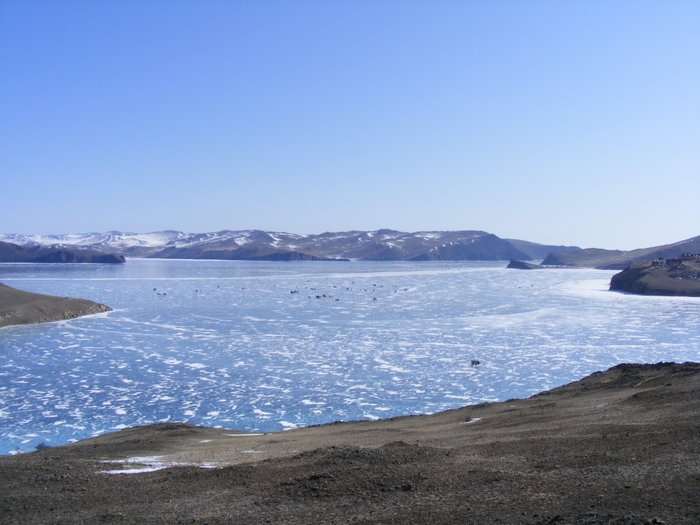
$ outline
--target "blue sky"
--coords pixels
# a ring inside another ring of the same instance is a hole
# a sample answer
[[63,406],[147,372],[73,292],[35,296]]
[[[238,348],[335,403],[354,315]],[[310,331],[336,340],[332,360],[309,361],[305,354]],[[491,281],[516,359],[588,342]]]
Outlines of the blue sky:
[[144,232],[171,229],[195,232],[253,228],[301,233],[388,228],[406,231],[480,229],[505,237],[545,243],[627,249],[657,245],[700,235],[700,1],[424,1],[0,1],[0,233],[71,233],[114,230]]

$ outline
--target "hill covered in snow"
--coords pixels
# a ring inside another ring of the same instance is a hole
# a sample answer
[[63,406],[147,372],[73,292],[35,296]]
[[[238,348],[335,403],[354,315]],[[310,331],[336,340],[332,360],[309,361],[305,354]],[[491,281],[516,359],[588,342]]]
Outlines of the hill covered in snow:
[[525,241],[509,241],[483,231],[430,231],[409,233],[385,229],[374,231],[328,232],[316,235],[305,235],[257,230],[224,231],[190,234],[171,230],[148,233],[131,233],[117,232],[53,235],[0,234],[0,240],[29,247],[39,246],[57,248],[85,249],[133,257],[192,259],[259,260],[349,260],[386,261],[479,260],[539,259],[542,252],[577,250],[577,247],[545,246]]

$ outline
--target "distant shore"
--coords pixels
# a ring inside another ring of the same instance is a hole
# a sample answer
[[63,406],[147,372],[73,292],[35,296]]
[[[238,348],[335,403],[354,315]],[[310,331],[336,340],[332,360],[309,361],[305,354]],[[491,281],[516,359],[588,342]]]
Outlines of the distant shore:
[[112,309],[105,305],[84,299],[60,297],[34,293],[15,289],[0,283],[0,327],[15,325],[33,324],[71,319],[83,316],[111,311]]

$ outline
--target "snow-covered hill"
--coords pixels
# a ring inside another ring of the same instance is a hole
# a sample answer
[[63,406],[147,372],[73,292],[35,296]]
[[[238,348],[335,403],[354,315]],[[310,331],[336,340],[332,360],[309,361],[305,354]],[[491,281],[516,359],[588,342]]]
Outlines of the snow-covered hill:
[[0,241],[26,246],[69,247],[97,250],[109,253],[118,253],[133,257],[146,257],[167,248],[189,248],[199,246],[241,246],[252,242],[265,243],[275,246],[282,240],[286,244],[303,236],[288,234],[279,234],[256,231],[227,231],[190,234],[172,230],[158,232],[138,233],[112,231],[104,233],[63,234],[53,235],[0,234]]
[[131,233],[117,232],[53,235],[0,234],[0,240],[26,246],[42,246],[79,248],[124,255],[128,257],[145,257],[203,259],[253,259],[286,260],[341,259],[358,260],[490,260],[531,259],[525,248],[530,244],[524,241],[517,248],[507,241],[487,232],[479,231],[430,231],[409,233],[386,229],[374,231],[328,232],[317,235],[304,235],[256,230],[232,231],[228,230],[206,233],[187,233],[171,230],[148,233]]

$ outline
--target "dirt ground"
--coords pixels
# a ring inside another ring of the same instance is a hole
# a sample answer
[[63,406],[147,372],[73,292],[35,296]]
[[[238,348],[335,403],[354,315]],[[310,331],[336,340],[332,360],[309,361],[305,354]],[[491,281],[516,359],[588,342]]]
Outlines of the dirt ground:
[[[265,434],[249,434],[177,424],[165,424],[129,429],[60,447],[42,449],[34,453],[0,457],[0,523],[211,523],[346,523],[591,524],[700,523],[700,364],[661,363],[653,365],[621,365],[571,384],[527,399],[471,406],[434,415],[397,418],[383,421],[343,423]],[[160,470],[127,474],[105,472],[150,469]]]

